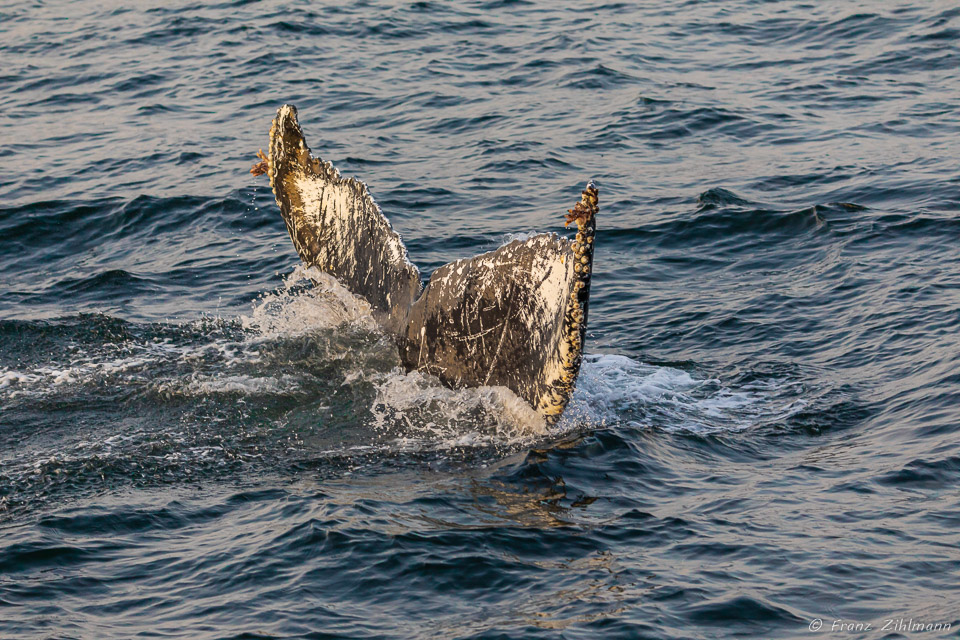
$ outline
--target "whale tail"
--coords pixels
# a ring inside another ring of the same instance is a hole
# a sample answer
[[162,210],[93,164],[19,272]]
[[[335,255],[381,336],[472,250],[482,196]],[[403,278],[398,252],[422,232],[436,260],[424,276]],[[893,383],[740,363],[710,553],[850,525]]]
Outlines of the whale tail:
[[557,420],[570,399],[580,367],[586,328],[598,192],[591,181],[566,219],[579,227],[575,242],[550,233],[508,243],[492,252],[450,263],[435,270],[424,290],[418,269],[408,260],[406,248],[361,181],[343,178],[334,166],[313,156],[303,137],[294,106],[281,106],[270,130],[269,152],[252,171],[266,172],[292,241],[304,263],[335,276],[348,290],[368,300],[383,330],[396,337],[402,361],[408,370],[418,369],[435,375],[451,386],[499,385],[507,387],[530,404],[550,424]]

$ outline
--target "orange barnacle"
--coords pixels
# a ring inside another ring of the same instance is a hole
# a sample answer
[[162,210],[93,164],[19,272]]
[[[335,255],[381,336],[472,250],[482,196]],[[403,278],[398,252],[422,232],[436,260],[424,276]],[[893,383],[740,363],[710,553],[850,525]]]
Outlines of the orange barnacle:
[[597,191],[592,182],[582,193],[581,201],[576,203],[573,209],[568,210],[568,214],[565,218],[565,226],[567,226],[572,222],[576,222],[578,227],[581,228],[593,218],[597,211]]

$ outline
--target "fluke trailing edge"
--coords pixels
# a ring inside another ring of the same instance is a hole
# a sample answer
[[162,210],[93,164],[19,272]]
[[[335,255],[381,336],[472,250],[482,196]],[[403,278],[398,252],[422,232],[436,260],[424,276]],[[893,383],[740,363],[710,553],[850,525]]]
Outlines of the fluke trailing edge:
[[361,181],[342,177],[336,167],[312,155],[303,137],[294,106],[283,105],[271,125],[268,154],[259,153],[260,162],[250,170],[255,176],[266,172],[290,235],[302,261],[336,277],[344,286],[370,303],[382,328],[396,338],[402,362],[408,370],[417,369],[435,375],[450,386],[503,385],[525,400],[550,424],[557,421],[569,401],[580,368],[586,329],[598,196],[597,186],[590,182],[565,220],[578,226],[575,242],[550,233],[513,241],[491,252],[438,267],[423,289],[418,269],[408,261],[406,248]]

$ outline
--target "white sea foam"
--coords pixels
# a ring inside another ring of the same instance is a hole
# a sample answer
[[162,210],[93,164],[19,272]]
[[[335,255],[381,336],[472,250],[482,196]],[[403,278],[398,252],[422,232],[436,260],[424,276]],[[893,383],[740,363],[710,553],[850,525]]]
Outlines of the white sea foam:
[[13,370],[5,369],[0,371],[0,387],[8,387],[34,381],[38,377],[34,374],[23,373]]
[[601,424],[613,421],[628,421],[638,425],[670,431],[686,431],[700,433],[743,430],[782,420],[801,410],[806,403],[801,399],[785,400],[779,398],[791,383],[778,380],[755,383],[739,389],[725,388],[719,380],[695,377],[686,371],[670,367],[648,365],[620,355],[596,354],[586,356],[572,401],[564,420],[577,420]]
[[[55,362],[39,363],[32,367],[0,368],[0,397],[12,398],[23,395],[42,396],[60,393],[64,387],[73,387],[109,379],[116,384],[151,386],[165,394],[241,393],[246,389],[253,393],[281,393],[284,388],[294,392],[300,387],[287,378],[257,377],[231,374],[231,370],[239,365],[255,364],[261,360],[264,342],[347,325],[372,332],[377,328],[368,304],[342,287],[335,279],[317,270],[297,266],[277,292],[266,294],[255,304],[249,315],[240,316],[237,320],[243,331],[234,341],[219,335],[207,343],[175,344],[175,338],[167,337],[144,341],[133,340],[119,344],[110,343],[94,347],[71,345],[61,353]],[[214,366],[222,373],[201,380],[193,374],[185,379],[156,376],[157,368],[185,363]],[[184,325],[185,333],[202,331],[211,320],[205,319]]]
[[287,375],[258,377],[249,375],[194,375],[187,379],[167,381],[158,385],[157,390],[165,395],[205,396],[221,394],[228,394],[246,396],[269,395],[293,395],[301,392],[303,383],[311,376],[299,376]]
[[8,398],[26,394],[41,396],[59,392],[61,388],[81,385],[104,380],[144,382],[143,374],[159,364],[180,361],[209,359],[214,352],[224,355],[230,352],[228,345],[215,343],[204,345],[175,345],[165,341],[135,342],[123,345],[122,349],[114,345],[106,345],[102,351],[91,351],[75,346],[69,350],[69,356],[64,362],[53,364],[40,364],[27,371],[0,369],[0,388]]
[[261,337],[291,336],[321,329],[335,328],[346,324],[371,331],[377,328],[370,305],[363,299],[353,294],[331,276],[313,267],[307,268],[299,265],[285,279],[283,287],[279,291],[263,295],[249,315],[239,317],[244,329],[256,332]]
[[416,371],[404,374],[398,370],[385,376],[376,386],[377,395],[372,408],[375,428],[382,433],[396,437],[399,445],[412,445],[425,439],[446,443],[450,446],[476,445],[496,441],[517,441],[543,435],[546,431],[543,419],[528,404],[507,388],[490,386],[475,388],[451,389],[442,385],[436,378]]

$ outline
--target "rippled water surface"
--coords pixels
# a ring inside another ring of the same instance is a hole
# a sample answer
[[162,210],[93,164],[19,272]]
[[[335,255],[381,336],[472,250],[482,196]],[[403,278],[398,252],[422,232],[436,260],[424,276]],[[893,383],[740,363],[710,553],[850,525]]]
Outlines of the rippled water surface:
[[[99,3],[58,1],[5,3],[0,13],[0,638],[623,638],[960,637],[960,71],[960,11],[954,2],[535,3],[526,1],[389,3]],[[501,389],[450,390],[419,374],[400,374],[397,355],[356,298],[301,268],[265,180],[248,174],[280,103],[295,103],[312,149],[368,184],[425,274],[446,262],[497,247],[511,234],[558,230],[586,179],[598,180],[601,204],[586,360],[571,409],[556,428],[535,428],[525,405]]]

